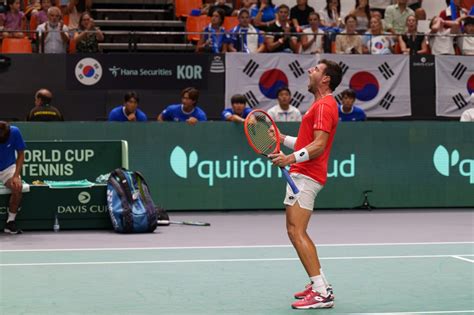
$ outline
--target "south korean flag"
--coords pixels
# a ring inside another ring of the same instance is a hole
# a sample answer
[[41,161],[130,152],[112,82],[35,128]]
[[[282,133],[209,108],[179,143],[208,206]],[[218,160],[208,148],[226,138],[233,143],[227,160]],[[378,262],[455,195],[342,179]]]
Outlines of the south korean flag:
[[469,56],[447,56],[441,55],[435,57],[436,67],[436,116],[458,117],[466,110],[474,107],[471,95],[474,95],[474,65],[473,58]]
[[314,55],[275,54],[257,54],[234,53],[226,55],[226,107],[231,107],[230,100],[233,95],[238,94],[246,95],[249,107],[267,110],[277,104],[278,104],[277,95],[278,90],[283,87],[289,87],[292,96],[291,105],[296,107],[303,113],[309,108],[314,101],[314,96],[308,90],[308,69],[315,66],[317,60]]
[[383,55],[372,55],[368,56],[323,54],[320,58],[325,58],[337,62],[341,67],[343,74],[343,78],[341,83],[334,93],[336,99],[340,104],[342,101],[341,93],[346,89],[350,88],[354,90],[356,94],[355,106],[361,107],[366,113],[367,117],[399,117],[411,115],[410,85],[409,66],[409,57],[393,55],[389,56]]

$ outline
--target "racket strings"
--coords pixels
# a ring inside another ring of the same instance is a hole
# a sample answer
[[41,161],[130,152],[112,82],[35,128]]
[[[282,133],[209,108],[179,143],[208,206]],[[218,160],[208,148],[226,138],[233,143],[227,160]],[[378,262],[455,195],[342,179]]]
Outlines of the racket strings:
[[275,137],[272,136],[273,132],[271,130],[272,124],[267,118],[264,114],[257,113],[250,118],[247,127],[249,132],[248,132],[250,139],[255,147],[264,154],[269,154],[274,152],[276,148],[277,143]]

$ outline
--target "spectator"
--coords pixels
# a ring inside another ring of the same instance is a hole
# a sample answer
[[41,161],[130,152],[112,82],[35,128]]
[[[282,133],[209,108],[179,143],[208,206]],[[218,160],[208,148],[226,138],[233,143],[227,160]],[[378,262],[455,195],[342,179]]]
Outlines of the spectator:
[[[460,119],[461,122],[474,122],[474,108],[471,108],[464,111],[461,116]],[[471,93],[470,101],[472,105],[474,102],[474,93],[472,95]]]
[[225,16],[231,16],[233,12],[233,9],[228,5],[227,5],[225,0],[219,0],[214,3],[214,4],[210,6],[208,10],[207,15],[211,17],[212,17],[213,12],[219,9],[223,10],[225,14]]
[[0,14],[0,25],[3,25],[3,37],[10,37],[23,38],[24,36],[22,30],[26,29],[26,20],[25,15],[20,9],[20,0],[7,0],[7,12],[4,14]]
[[463,55],[474,55],[474,16],[471,16],[463,18],[464,22],[464,35],[466,36],[458,37],[457,42],[458,40],[458,45]]
[[197,89],[190,87],[184,89],[181,93],[181,104],[176,104],[167,106],[157,118],[158,121],[170,121],[185,122],[191,125],[195,125],[199,121],[207,121],[207,117],[205,113],[201,108],[197,106],[199,96],[199,92]]
[[239,12],[237,12],[237,15],[240,14],[240,10],[242,10],[244,9],[248,11],[250,15],[251,10],[255,7],[255,1],[251,0],[241,0],[241,4],[239,10]]
[[392,4],[392,0],[370,0],[371,11],[376,11],[380,13],[381,19],[385,18],[384,17],[385,11],[388,6]]
[[250,12],[250,15],[252,19],[252,24],[262,30],[266,31],[270,25],[276,21],[276,15],[277,11],[274,5],[271,0],[258,0],[256,6],[254,6]]
[[417,10],[422,8],[422,4],[423,0],[408,0],[408,3],[407,3],[410,9],[412,9],[415,13],[416,15],[416,10]]
[[236,94],[231,97],[231,108],[227,108],[222,112],[221,116],[222,120],[227,121],[239,122],[243,122],[247,116],[252,110],[245,105],[247,101],[245,96],[238,94]]
[[389,33],[383,32],[381,19],[376,18],[372,17],[370,21],[370,30],[366,33],[367,35],[363,38],[364,45],[363,47],[364,53],[377,54],[392,54],[393,50],[394,43]]
[[124,97],[124,104],[116,107],[109,113],[108,121],[126,122],[129,121],[138,121],[142,122],[148,120],[146,114],[138,108],[139,100],[139,95],[135,92],[128,92]]
[[356,98],[356,92],[351,89],[346,89],[341,93],[342,99],[342,103],[339,107],[339,121],[366,121],[366,115],[362,108],[355,106],[354,105]]
[[357,20],[357,26],[356,30],[361,34],[366,32],[367,31],[369,27],[370,15],[370,6],[368,0],[356,0],[354,11],[353,9],[350,13],[350,14],[355,16]]
[[337,35],[336,40],[336,53],[341,54],[363,54],[363,45],[361,36],[356,32],[358,22],[356,16],[350,14],[345,17],[345,30],[341,34]]
[[36,13],[31,13],[36,16],[37,24],[42,24],[48,21],[48,17],[47,13],[48,9],[52,6],[51,0],[41,0],[40,5],[41,3],[41,10],[40,10],[35,14]]
[[53,6],[48,9],[48,21],[42,24],[37,27],[37,31],[40,35],[40,42],[44,53],[66,53],[67,44],[69,40],[68,27],[64,25],[63,21],[61,19],[61,10],[57,7]]
[[31,16],[35,15],[42,9],[41,6],[41,1],[39,0],[32,0],[28,1],[25,1],[26,6],[24,8],[24,12],[27,19],[30,19],[31,17]]
[[29,121],[64,121],[63,115],[61,113],[57,108],[51,105],[51,103],[53,96],[49,90],[45,89],[39,89],[35,94],[35,106],[29,113],[26,120]]
[[409,16],[406,21],[407,27],[407,32],[399,37],[400,50],[404,54],[411,55],[428,54],[428,47],[425,35],[417,31],[418,22],[415,16]]
[[291,8],[290,13],[291,20],[293,25],[296,29],[299,32],[310,24],[308,19],[311,12],[314,12],[314,8],[308,5],[308,0],[296,0],[297,4],[293,7]]
[[319,28],[320,18],[319,14],[315,12],[311,12],[309,16],[308,20],[310,24],[310,27],[303,30],[304,35],[301,36],[302,54],[316,54],[323,53],[324,37],[324,33]]
[[91,16],[87,11],[81,14],[79,21],[79,26],[78,30],[74,35],[74,40],[76,43],[76,51],[80,53],[92,53],[99,52],[99,46],[98,42],[104,41],[104,36],[101,30],[97,27],[95,25],[94,21]]
[[407,5],[407,0],[397,0],[397,4],[392,5],[388,6],[385,12],[385,18],[384,18],[386,25],[387,31],[391,32],[398,35],[406,33],[406,21],[409,16],[413,16],[415,15],[414,11],[410,9]]
[[302,120],[302,116],[299,110],[295,106],[290,105],[291,99],[291,93],[288,87],[282,87],[277,91],[278,104],[269,109],[267,113],[271,116],[274,121],[279,122],[293,122]]
[[[461,0],[452,0],[452,4],[450,0],[446,0],[446,9],[442,10],[439,15],[443,20],[448,21],[454,21],[461,17],[468,15],[468,11],[465,8],[461,7]],[[447,23],[446,27],[450,27],[449,23],[448,25]]]
[[22,197],[22,187],[21,172],[24,160],[24,151],[26,147],[20,131],[17,127],[11,126],[6,122],[0,120],[0,182],[11,190],[11,196],[9,201],[7,221],[4,228],[4,233],[14,234],[21,233],[21,231],[17,229],[15,221]]
[[[277,20],[268,27],[267,32],[270,33],[276,33],[266,35],[265,40],[265,47],[268,52],[289,52],[298,53],[300,49],[297,38],[296,34],[296,29],[290,25],[289,20],[289,6],[283,4],[278,7],[277,14]],[[283,33],[281,34],[275,34],[277,33]]]
[[203,29],[204,34],[202,34],[196,48],[196,52],[200,52],[223,53],[227,51],[227,47],[225,30],[222,26],[225,16],[224,10],[218,9],[213,12],[211,19],[211,23]]
[[63,13],[64,14],[69,16],[69,22],[68,27],[72,30],[76,30],[79,26],[79,20],[82,13],[88,11],[89,13],[92,8],[92,0],[69,0],[69,1],[68,5],[64,8]]
[[430,35],[429,42],[430,40],[431,53],[434,55],[441,55],[446,54],[453,55],[455,54],[454,45],[454,37],[449,35],[453,34],[457,34],[459,30],[457,23],[453,23],[452,21],[444,20],[440,17],[434,17],[430,23]]
[[341,7],[340,0],[326,0],[326,7],[323,9],[319,11],[320,16],[321,20],[321,25],[327,27],[333,27],[337,28],[341,26],[342,24],[342,20],[340,15],[341,11]]
[[228,38],[228,51],[233,52],[259,53],[265,51],[264,40],[264,36],[260,31],[250,24],[250,18],[249,11],[245,9],[241,9],[238,15],[239,25],[235,26],[229,33]]

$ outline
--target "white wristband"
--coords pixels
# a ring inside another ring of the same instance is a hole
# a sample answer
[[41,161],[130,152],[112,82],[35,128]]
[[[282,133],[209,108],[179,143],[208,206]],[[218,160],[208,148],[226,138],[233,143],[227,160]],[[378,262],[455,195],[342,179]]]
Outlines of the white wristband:
[[299,163],[307,161],[311,158],[309,158],[309,153],[306,148],[304,148],[300,150],[293,153],[295,157],[296,163]]
[[283,143],[283,145],[290,149],[294,149],[294,147],[296,143],[297,138],[296,137],[286,136],[285,137]]

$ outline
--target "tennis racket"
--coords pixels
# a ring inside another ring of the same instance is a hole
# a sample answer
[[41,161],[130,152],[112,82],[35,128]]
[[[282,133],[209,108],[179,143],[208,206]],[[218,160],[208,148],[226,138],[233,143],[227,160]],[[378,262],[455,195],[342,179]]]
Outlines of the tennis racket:
[[[244,122],[244,127],[247,139],[249,144],[255,152],[264,156],[268,157],[269,154],[280,152],[280,145],[278,128],[272,118],[263,110],[256,109],[249,113]],[[290,176],[288,172],[284,167],[280,167],[281,170],[292,190],[294,194],[298,194],[299,190]]]
[[198,221],[169,221],[170,224],[188,225],[197,226],[210,226],[210,223],[206,222]]

